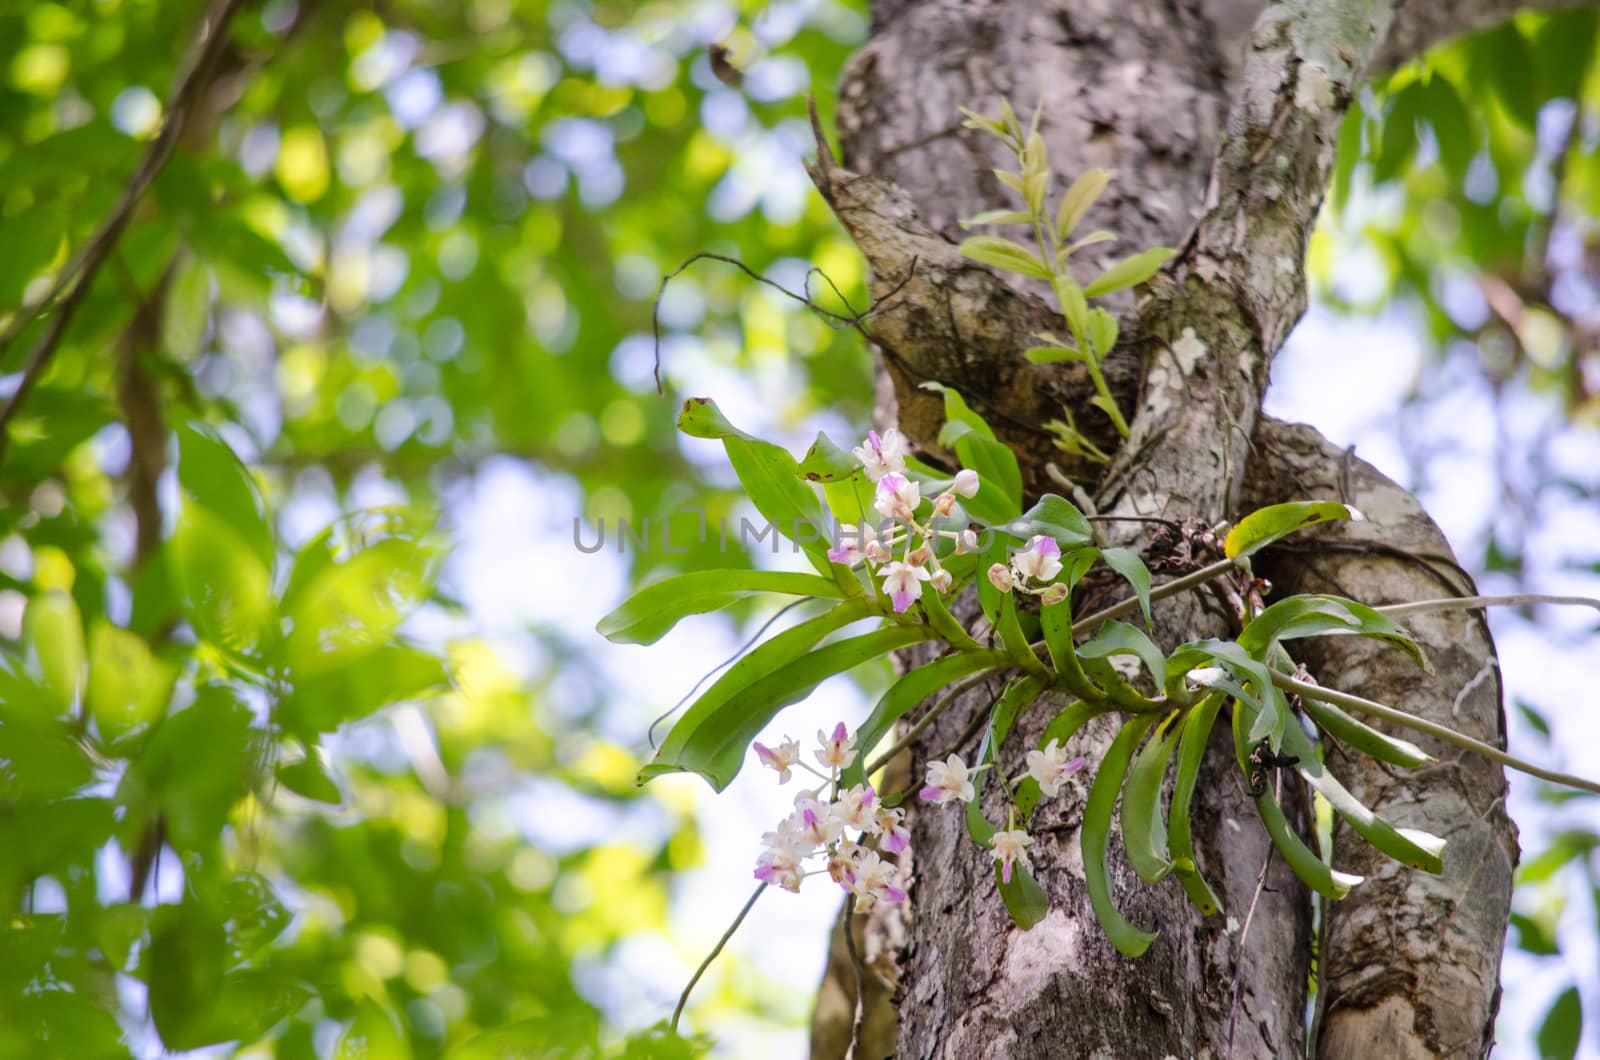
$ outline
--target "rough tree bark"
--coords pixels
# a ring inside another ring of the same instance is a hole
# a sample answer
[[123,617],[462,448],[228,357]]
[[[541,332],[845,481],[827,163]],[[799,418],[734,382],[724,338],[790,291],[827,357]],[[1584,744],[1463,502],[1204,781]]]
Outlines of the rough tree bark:
[[[1326,186],[1338,124],[1359,83],[1450,34],[1508,17],[1513,1],[1168,0],[1147,4],[1094,0],[875,0],[873,37],[846,71],[838,109],[840,161],[821,149],[812,177],[871,265],[874,295],[896,294],[872,324],[892,396],[879,411],[935,460],[941,405],[918,385],[932,379],[959,388],[1021,455],[1030,491],[1043,491],[1052,460],[1090,493],[1101,511],[1213,523],[1270,501],[1343,494],[1371,520],[1266,560],[1283,590],[1340,592],[1377,603],[1472,591],[1437,529],[1406,493],[1307,428],[1282,425],[1259,414],[1270,362],[1305,308],[1304,248]],[[1269,848],[1220,729],[1196,799],[1196,843],[1203,869],[1224,898],[1224,916],[1200,918],[1172,882],[1146,888],[1112,856],[1118,902],[1132,920],[1163,935],[1141,959],[1123,960],[1102,936],[1088,907],[1075,830],[1085,788],[1061,801],[1034,849],[1038,877],[1053,901],[1049,918],[1027,933],[1010,926],[985,856],[967,840],[957,814],[917,812],[912,900],[860,924],[876,997],[894,997],[898,1030],[878,1012],[856,1057],[1284,1057],[1306,1053],[1307,974],[1312,950],[1310,896]],[[1461,1057],[1488,1051],[1516,846],[1499,766],[1433,748],[1440,764],[1401,775],[1334,751],[1330,759],[1357,796],[1403,824],[1433,829],[1451,840],[1441,878],[1408,871],[1337,832],[1336,863],[1370,880],[1327,912],[1318,1050],[1323,1057]],[[1105,258],[1162,243],[1182,251],[1135,306],[1122,306],[1122,342],[1107,369],[1134,430],[1108,468],[1066,461],[1041,428],[1068,403],[1081,429],[1103,448],[1117,440],[1107,420],[1084,404],[1090,386],[1077,366],[1031,366],[1022,355],[1030,331],[1062,325],[1032,291],[958,257],[959,218],[1010,201],[989,168],[1008,162],[985,136],[959,127],[961,105],[992,113],[1004,95],[1027,117],[1039,103],[1053,167],[1068,179],[1093,165],[1113,171],[1113,185],[1091,220],[1122,237]],[[1319,679],[1503,741],[1498,678],[1486,625],[1460,614],[1411,622],[1438,669],[1430,679],[1358,644],[1320,643],[1303,656]],[[1213,600],[1175,597],[1157,613],[1160,644],[1231,632]],[[818,1009],[814,1056],[842,1056],[853,974],[836,959]],[[998,690],[983,689],[929,728],[908,763],[918,776],[929,754],[945,751]],[[1109,725],[1076,738],[1092,762],[1110,739]],[[1011,742],[1025,747],[1051,711],[1037,707]],[[1249,932],[1240,928],[1265,873]]]

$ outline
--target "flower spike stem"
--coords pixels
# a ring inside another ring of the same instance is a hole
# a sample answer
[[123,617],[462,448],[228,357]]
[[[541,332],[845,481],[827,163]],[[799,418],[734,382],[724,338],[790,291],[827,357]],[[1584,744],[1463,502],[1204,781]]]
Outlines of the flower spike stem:
[[1374,609],[1387,615],[1397,615],[1452,610],[1474,610],[1494,606],[1519,606],[1537,604],[1552,604],[1586,606],[1600,611],[1600,599],[1586,597],[1537,594],[1514,594],[1516,595],[1453,597],[1380,606]]
[[1474,752],[1515,770],[1565,786],[1600,794],[1600,783],[1580,777],[1549,770],[1515,757],[1491,745],[1431,721],[1355,695],[1298,681],[1274,670],[1271,675],[1273,683],[1286,690],[1310,698],[1391,721],[1398,725],[1434,736],[1443,741]]
[[867,764],[863,773],[869,777],[891,761],[899,753],[907,747],[949,706],[963,693],[984,683],[993,677],[995,670],[986,670],[950,688],[940,700],[906,732],[904,736],[883,753]]
[[709,966],[721,952],[767,888],[767,884],[761,883],[752,893],[750,897],[727,929],[696,970],[681,994],[670,1021],[670,1030],[677,1035],[682,1013],[693,990]]
[[[1151,602],[1168,597],[1210,581],[1240,567],[1234,559],[1222,559],[1174,580],[1152,588],[1148,596]],[[1074,623],[1072,629],[1074,636],[1091,632],[1104,622],[1134,612],[1140,605],[1138,598],[1129,598],[1085,617]]]

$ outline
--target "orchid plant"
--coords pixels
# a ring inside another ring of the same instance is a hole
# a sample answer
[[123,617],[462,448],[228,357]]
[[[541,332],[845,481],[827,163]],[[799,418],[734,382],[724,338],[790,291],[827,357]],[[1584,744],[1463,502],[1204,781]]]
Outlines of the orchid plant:
[[[1116,815],[1129,865],[1149,884],[1173,876],[1200,911],[1220,911],[1191,839],[1190,806],[1213,727],[1226,710],[1236,756],[1263,826],[1288,864],[1320,897],[1337,900],[1363,880],[1342,872],[1291,823],[1280,803],[1282,777],[1290,770],[1367,842],[1415,869],[1442,871],[1444,839],[1390,824],[1362,804],[1325,768],[1320,742],[1330,738],[1400,769],[1434,761],[1422,748],[1361,721],[1361,714],[1432,735],[1537,776],[1595,792],[1600,784],[1540,768],[1447,727],[1308,679],[1284,645],[1310,635],[1355,635],[1383,640],[1427,667],[1422,651],[1391,614],[1503,602],[1479,597],[1376,607],[1332,595],[1296,595],[1266,605],[1250,557],[1289,534],[1361,513],[1334,501],[1277,504],[1195,536],[1191,551],[1217,557],[1157,586],[1139,552],[1097,544],[1089,519],[1060,495],[1046,494],[1025,511],[1017,458],[955,390],[931,385],[943,395],[946,423],[939,439],[963,465],[946,472],[917,459],[898,430],[875,431],[850,451],[821,435],[803,459],[735,428],[708,398],[686,401],[679,428],[695,437],[719,439],[753,505],[804,554],[815,571],[695,570],[646,586],[600,622],[599,631],[615,642],[652,644],[682,619],[758,593],[787,595],[817,611],[744,652],[689,706],[640,775],[640,782],[673,772],[696,772],[720,792],[737,776],[750,752],[784,784],[805,773],[812,782],[796,795],[793,811],[768,832],[753,872],[759,884],[729,934],[767,888],[798,891],[808,877],[826,874],[858,909],[905,899],[910,882],[901,866],[910,838],[904,800],[916,794],[926,806],[960,808],[971,839],[991,852],[997,889],[1016,925],[1027,930],[1046,915],[1048,899],[1033,875],[1031,819],[1042,800],[1060,796],[1087,761],[1069,748],[1091,718],[1118,716],[1121,728],[1095,764],[1077,831],[1091,904],[1107,936],[1125,955],[1139,956],[1156,936],[1123,918],[1113,899],[1107,857]],[[805,698],[822,680],[882,656],[918,647],[922,661],[897,678],[854,732],[842,723],[819,734],[809,761],[791,737],[771,748],[755,739],[783,708]],[[961,694],[1002,679],[971,763],[958,746],[929,757],[921,783],[903,791],[882,792],[885,765],[912,745]],[[1150,637],[1152,603],[1213,583],[1236,605],[1237,637],[1195,640],[1164,652]],[[1128,599],[1087,615],[1075,614],[1074,591],[1098,565],[1128,583]],[[1055,711],[1009,776],[1004,767],[1008,738],[1025,711],[1046,703]],[[990,820],[982,793],[988,776],[997,776],[1004,822]],[[971,589],[977,612],[961,621],[953,602]],[[1169,772],[1174,777],[1164,817],[1162,792]],[[1121,620],[1137,613],[1145,628]]]
[[[612,641],[650,645],[683,619],[758,593],[786,595],[815,611],[743,653],[687,708],[639,777],[695,772],[721,792],[741,770],[749,750],[785,784],[803,771],[815,782],[797,794],[793,811],[766,834],[754,872],[758,885],[723,941],[771,886],[797,892],[808,877],[827,873],[855,910],[907,898],[903,860],[911,839],[903,802],[914,793],[929,807],[960,807],[969,836],[992,856],[997,890],[1016,925],[1026,931],[1047,913],[1048,898],[1033,875],[1031,820],[1042,800],[1059,797],[1086,759],[1069,751],[1077,734],[1096,717],[1118,718],[1118,732],[1096,761],[1077,829],[1091,907],[1111,943],[1129,957],[1142,955],[1157,935],[1126,920],[1113,900],[1107,857],[1116,816],[1128,864],[1149,885],[1172,876],[1203,914],[1221,910],[1193,844],[1189,811],[1213,728],[1226,710],[1237,762],[1263,827],[1286,862],[1322,900],[1339,900],[1363,878],[1333,870],[1325,834],[1305,838],[1280,805],[1282,778],[1292,775],[1308,787],[1322,819],[1335,813],[1378,850],[1416,869],[1442,872],[1445,839],[1387,823],[1326,769],[1322,746],[1329,739],[1399,769],[1434,761],[1420,746],[1369,725],[1362,715],[1429,735],[1544,779],[1598,793],[1600,784],[1538,767],[1440,724],[1310,680],[1285,647],[1298,638],[1343,634],[1378,639],[1429,665],[1396,614],[1533,601],[1527,596],[1454,598],[1377,607],[1332,595],[1294,595],[1266,604],[1268,585],[1251,574],[1251,557],[1289,534],[1361,513],[1332,500],[1279,504],[1194,534],[1165,561],[1190,568],[1158,586],[1139,551],[1100,544],[1087,517],[1065,498],[1047,493],[1026,509],[1018,458],[954,389],[929,381],[924,387],[943,396],[945,420],[936,442],[956,465],[942,469],[918,459],[897,429],[874,432],[848,451],[821,434],[803,459],[734,427],[708,398],[686,401],[678,426],[690,436],[719,440],[751,503],[805,556],[815,572],[702,569],[646,586],[599,623]],[[1052,284],[1072,341],[1042,334],[1030,360],[1077,360],[1087,365],[1102,409],[1125,438],[1129,433],[1099,367],[1116,340],[1116,320],[1087,300],[1148,280],[1170,252],[1159,248],[1121,260],[1084,287],[1065,271],[1073,252],[1111,237],[1104,233],[1071,240],[1084,213],[1107,185],[1105,173],[1091,172],[1069,187],[1052,217],[1046,207],[1051,176],[1037,128],[1024,131],[1008,105],[997,119],[969,115],[969,125],[998,135],[1020,159],[1020,173],[996,172],[1024,198],[1027,209],[990,211],[969,224],[1029,224],[1037,248],[981,235],[961,244],[966,256]],[[915,659],[852,733],[843,723],[821,733],[810,762],[792,737],[771,748],[755,740],[783,708],[803,699],[824,679],[894,652]],[[960,745],[928,756],[921,785],[884,793],[885,767],[967,692],[1000,681],[970,765]],[[1234,610],[1236,637],[1192,640],[1165,652],[1151,637],[1153,603],[1210,585]],[[1128,584],[1128,598],[1093,613],[1077,614],[1075,592],[1097,566]],[[1041,704],[1055,710],[1021,760],[1006,744],[1021,715]],[[1069,422],[1054,429],[1063,447],[1101,459]],[[683,992],[672,1026],[704,969],[721,949],[720,942]],[[999,791],[985,810],[984,787],[992,775]]]

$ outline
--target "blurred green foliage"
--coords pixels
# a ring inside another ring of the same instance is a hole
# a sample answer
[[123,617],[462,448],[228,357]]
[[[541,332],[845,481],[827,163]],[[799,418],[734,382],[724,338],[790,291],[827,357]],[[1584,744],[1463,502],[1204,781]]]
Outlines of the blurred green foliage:
[[[685,807],[658,806],[654,831],[545,849],[528,834],[527,780],[619,807],[638,802],[635,755],[593,729],[593,706],[559,693],[561,667],[584,665],[556,640],[530,671],[463,615],[444,560],[460,528],[447,498],[491,456],[505,453],[580,483],[589,518],[701,507],[717,518],[732,508],[731,482],[708,482],[684,455],[652,378],[651,303],[661,276],[697,250],[716,250],[797,281],[816,263],[851,297],[862,298],[860,263],[791,162],[808,141],[801,100],[808,85],[829,86],[866,25],[860,12],[830,4],[577,3],[275,0],[244,4],[178,147],[90,287],[87,300],[7,433],[0,491],[0,1056],[117,1056],[229,1043],[253,1056],[689,1056],[702,1047],[645,1032],[626,1039],[580,976],[627,936],[664,925],[673,874],[698,862],[701,847]],[[107,216],[159,129],[205,10],[193,0],[69,0],[0,10],[0,246],[0,372],[16,373],[53,318],[46,297]],[[689,371],[755,379],[776,421],[791,425],[822,408],[862,420],[870,387],[860,345],[732,269],[708,263],[676,280],[663,304],[669,385]],[[705,48],[722,40],[748,75],[742,94],[712,76]]]

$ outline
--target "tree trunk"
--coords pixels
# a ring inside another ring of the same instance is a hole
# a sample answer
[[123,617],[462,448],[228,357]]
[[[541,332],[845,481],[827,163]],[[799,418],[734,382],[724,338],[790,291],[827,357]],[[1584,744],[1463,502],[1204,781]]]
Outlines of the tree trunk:
[[[1376,603],[1472,591],[1437,530],[1409,495],[1309,431],[1260,416],[1269,363],[1305,307],[1304,248],[1327,182],[1338,123],[1360,81],[1452,32],[1507,17],[1506,0],[1424,4],[1173,0],[1148,4],[1090,0],[876,0],[873,38],[848,67],[839,97],[840,161],[822,143],[812,177],[868,260],[879,308],[870,325],[893,396],[882,409],[929,459],[948,458],[936,442],[943,407],[919,384],[933,380],[960,390],[1020,455],[1030,493],[1051,489],[1048,462],[1081,486],[1102,512],[1218,523],[1264,503],[1343,492],[1371,518],[1357,530],[1309,539],[1270,562],[1288,591],[1337,591]],[[1221,916],[1200,917],[1173,881],[1145,887],[1112,852],[1117,902],[1131,920],[1162,935],[1142,958],[1123,959],[1100,932],[1088,905],[1076,838],[1087,780],[1036,817],[1036,873],[1053,904],[1048,918],[1027,933],[1013,928],[997,895],[988,854],[970,843],[958,814],[931,809],[914,812],[915,873],[909,904],[876,912],[863,934],[871,974],[895,987],[897,1045],[878,1033],[855,1051],[861,1057],[1282,1057],[1305,1054],[1312,915],[1310,895],[1270,848],[1220,726],[1195,799],[1195,835],[1202,869],[1225,900]],[[1430,828],[1451,840],[1441,878],[1413,873],[1338,832],[1337,864],[1371,878],[1326,915],[1318,1049],[1325,1058],[1479,1055],[1489,1048],[1516,845],[1498,765],[1433,749],[1441,763],[1402,775],[1332,752],[1330,761],[1356,795],[1402,824]],[[1055,171],[1067,180],[1095,165],[1111,170],[1114,183],[1089,220],[1121,240],[1091,265],[1158,244],[1181,250],[1136,306],[1122,305],[1122,339],[1106,368],[1133,428],[1126,444],[1085,400],[1093,392],[1080,365],[1033,366],[1022,357],[1031,331],[1063,328],[1052,308],[1027,287],[959,258],[959,218],[1012,201],[990,170],[1007,162],[989,137],[960,127],[960,106],[991,114],[1005,95],[1027,120],[1036,105]],[[1304,656],[1321,681],[1435,717],[1497,744],[1503,740],[1498,677],[1485,624],[1459,614],[1412,623],[1438,668],[1434,679],[1345,641],[1318,644]],[[1213,599],[1195,593],[1158,609],[1156,639],[1162,646],[1234,632]],[[919,777],[930,754],[945,754],[999,691],[979,690],[927,729],[909,763]],[[1066,404],[1091,440],[1118,453],[1107,467],[1066,459],[1042,428]],[[854,986],[847,977],[819,1010],[814,1055],[843,1055],[835,1022]],[[1023,718],[1001,761],[1010,773],[1052,713],[1045,704]],[[1075,739],[1093,766],[1114,730],[1103,722]]]

